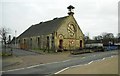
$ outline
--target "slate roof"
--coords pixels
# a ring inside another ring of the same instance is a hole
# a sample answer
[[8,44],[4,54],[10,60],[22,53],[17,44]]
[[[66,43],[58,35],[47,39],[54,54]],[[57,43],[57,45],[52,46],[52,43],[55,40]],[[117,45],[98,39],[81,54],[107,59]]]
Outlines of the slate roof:
[[41,22],[38,24],[33,25],[30,27],[19,36],[18,38],[29,37],[34,36],[45,35],[50,34],[56,31],[61,24],[68,16],[64,16],[66,17],[56,18],[55,18],[52,20],[44,22]]

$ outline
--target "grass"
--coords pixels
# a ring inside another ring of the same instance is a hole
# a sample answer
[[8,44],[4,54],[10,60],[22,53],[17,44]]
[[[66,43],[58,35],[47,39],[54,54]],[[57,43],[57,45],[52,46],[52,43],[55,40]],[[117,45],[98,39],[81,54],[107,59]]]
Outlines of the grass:
[[4,57],[11,56],[13,55],[10,53],[0,53],[0,56]]

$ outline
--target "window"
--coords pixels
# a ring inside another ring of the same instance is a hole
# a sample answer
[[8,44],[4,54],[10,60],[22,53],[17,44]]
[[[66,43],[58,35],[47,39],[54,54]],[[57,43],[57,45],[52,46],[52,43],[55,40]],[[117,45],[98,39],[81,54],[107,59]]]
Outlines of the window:
[[47,36],[47,47],[49,50],[49,36]]
[[32,49],[32,38],[30,38],[30,46]]
[[24,44],[26,44],[26,39],[24,39]]
[[68,33],[71,37],[73,37],[75,33],[75,29],[73,24],[69,24],[67,29]]
[[37,38],[38,46],[40,46],[40,38],[39,37]]
[[47,36],[47,44],[49,44],[49,36]]
[[18,40],[18,43],[20,43],[20,40]]
[[52,36],[53,41],[54,40],[54,36]]

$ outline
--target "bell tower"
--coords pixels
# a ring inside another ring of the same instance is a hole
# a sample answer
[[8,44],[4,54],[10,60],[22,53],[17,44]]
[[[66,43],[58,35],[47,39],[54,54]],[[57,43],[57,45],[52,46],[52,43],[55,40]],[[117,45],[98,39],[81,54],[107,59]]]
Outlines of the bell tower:
[[74,9],[76,8],[71,5],[67,7],[68,11],[68,15],[73,15],[74,14],[73,9]]

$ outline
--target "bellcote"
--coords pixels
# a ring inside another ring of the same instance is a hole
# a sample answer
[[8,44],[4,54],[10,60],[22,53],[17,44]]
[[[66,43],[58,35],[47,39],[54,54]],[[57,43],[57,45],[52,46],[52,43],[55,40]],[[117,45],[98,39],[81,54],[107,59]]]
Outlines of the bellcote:
[[73,15],[74,14],[73,9],[74,9],[76,8],[71,5],[67,7],[68,11],[68,15]]

